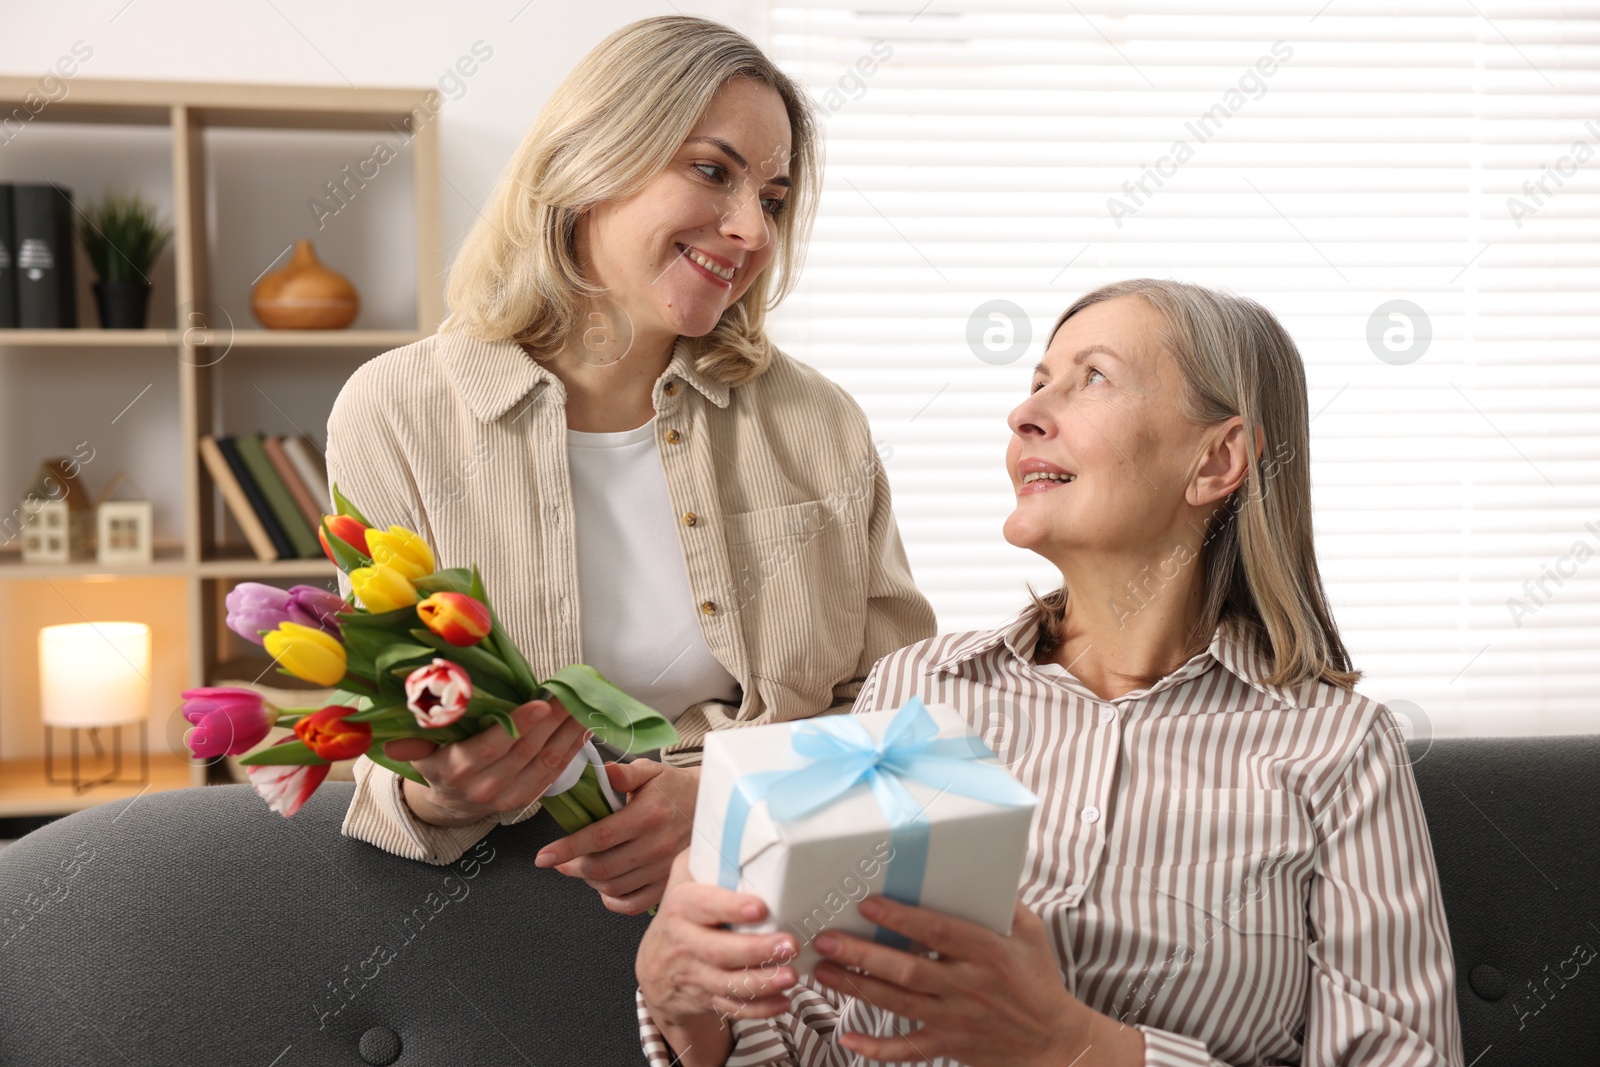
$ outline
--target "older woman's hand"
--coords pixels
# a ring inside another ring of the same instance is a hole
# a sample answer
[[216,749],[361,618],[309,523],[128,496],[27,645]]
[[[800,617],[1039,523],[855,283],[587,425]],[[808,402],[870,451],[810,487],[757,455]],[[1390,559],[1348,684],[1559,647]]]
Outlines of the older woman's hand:
[[612,787],[629,796],[625,808],[543,848],[536,858],[536,864],[582,880],[598,891],[607,909],[624,914],[639,914],[661,902],[675,856],[687,848],[691,836],[700,768],[681,769],[645,759],[626,763],[605,765]]
[[721,929],[723,924],[761,921],[768,911],[759,897],[695,881],[688,873],[688,851],[676,856],[659,910],[642,938],[636,959],[636,972],[642,996],[655,1022],[664,1028],[683,1027],[710,1020],[715,1025],[724,1017],[772,1017],[790,1008],[785,991],[799,980],[794,968],[784,963],[798,952],[794,935],[786,933],[754,934]]
[[1018,900],[1010,938],[929,909],[911,906],[873,895],[859,903],[862,916],[939,952],[936,960],[834,930],[821,934],[813,944],[827,958],[813,969],[814,981],[924,1025],[906,1036],[882,1037],[839,1031],[835,1037],[842,1047],[875,1061],[922,1061],[944,1056],[975,1066],[1144,1064],[1142,1033],[1088,1007],[1066,991],[1042,921]]

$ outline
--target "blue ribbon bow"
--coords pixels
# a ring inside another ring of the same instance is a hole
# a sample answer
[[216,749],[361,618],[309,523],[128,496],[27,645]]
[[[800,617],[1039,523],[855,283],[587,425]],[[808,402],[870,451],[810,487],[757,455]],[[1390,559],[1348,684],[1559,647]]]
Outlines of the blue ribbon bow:
[[[754,805],[765,799],[773,821],[788,823],[831,804],[864,782],[870,789],[889,823],[891,854],[882,895],[916,906],[920,900],[931,824],[901,781],[907,779],[1002,806],[1032,806],[1038,799],[1000,767],[977,761],[996,756],[976,735],[938,739],[938,726],[918,696],[906,700],[878,742],[852,715],[828,716],[791,725],[792,749],[813,761],[797,769],[746,774],[736,779],[725,817],[719,867],[719,885],[734,890],[740,881],[739,853],[748,817]],[[879,927],[874,939],[904,949],[910,942],[901,935]]]

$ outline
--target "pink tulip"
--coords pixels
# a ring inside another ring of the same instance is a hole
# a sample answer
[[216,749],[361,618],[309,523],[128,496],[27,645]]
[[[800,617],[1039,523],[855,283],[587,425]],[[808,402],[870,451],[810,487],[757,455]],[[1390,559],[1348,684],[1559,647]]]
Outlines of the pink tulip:
[[194,756],[203,759],[241,755],[253,748],[268,736],[276,720],[276,709],[255,691],[236,687],[203,687],[183,691],[183,715],[194,727],[186,740]]
[[434,658],[431,664],[412,671],[406,678],[405,685],[408,706],[420,727],[427,728],[448,726],[459,720],[465,712],[473,692],[471,680],[467,670],[458,664],[442,658]]
[[247,765],[246,770],[253,788],[271,807],[285,817],[292,817],[311,796],[329,773],[331,765],[326,764],[308,765]]

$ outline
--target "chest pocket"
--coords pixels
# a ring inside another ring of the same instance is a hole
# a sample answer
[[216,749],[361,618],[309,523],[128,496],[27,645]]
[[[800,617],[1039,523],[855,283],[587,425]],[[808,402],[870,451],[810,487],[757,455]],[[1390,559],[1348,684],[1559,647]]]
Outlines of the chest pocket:
[[1247,788],[1174,788],[1128,854],[1140,868],[1148,889],[1163,899],[1165,909],[1179,902],[1187,919],[1203,930],[1304,938],[1306,893],[1316,846],[1316,832],[1303,801],[1290,790]]
[[724,526],[736,594],[736,605],[749,650],[751,672],[794,690],[817,708],[830,704],[832,686],[853,676],[864,644],[868,577],[865,564],[865,527],[848,508],[836,510],[819,500],[725,515]]

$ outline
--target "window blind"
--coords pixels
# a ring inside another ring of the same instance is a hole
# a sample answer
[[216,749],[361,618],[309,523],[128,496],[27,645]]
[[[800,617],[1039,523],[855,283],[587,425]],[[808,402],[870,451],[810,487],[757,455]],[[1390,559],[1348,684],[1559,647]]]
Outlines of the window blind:
[[1316,545],[1337,618],[1370,695],[1394,704],[1414,733],[1506,734],[1600,730],[1600,301],[1600,4],[1318,0],[1302,4],[1216,2],[1202,15],[1176,2],[816,0],[769,5],[770,49],[817,101],[826,139],[827,177],[802,284],[774,316],[779,343],[851,390],[866,410],[882,445],[912,568],[946,631],[991,626],[1058,579],[1052,567],[1003,541],[1000,528],[1014,501],[1003,467],[1007,414],[1023,395],[1050,325],[1074,297],[1102,283],[1137,276],[1171,277],[1227,289],[1265,303],[1294,335],[1308,366]]

